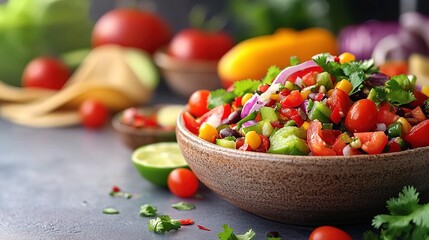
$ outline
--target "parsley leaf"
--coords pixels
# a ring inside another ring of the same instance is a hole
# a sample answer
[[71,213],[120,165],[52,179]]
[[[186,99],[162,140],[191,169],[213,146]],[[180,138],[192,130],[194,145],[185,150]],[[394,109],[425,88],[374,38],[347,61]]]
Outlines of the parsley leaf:
[[176,209],[179,210],[190,210],[195,209],[195,205],[189,203],[183,202],[180,202],[176,203],[171,205],[171,206]]
[[211,91],[209,96],[208,99],[208,108],[211,109],[223,104],[232,102],[236,96],[233,92],[229,92],[224,89],[216,89],[218,90]]
[[409,103],[415,99],[413,92],[409,90],[404,90],[399,82],[394,78],[393,78],[387,82],[386,83],[387,99],[394,105],[400,105]]
[[379,237],[376,233],[369,231],[364,234],[364,240],[389,239],[427,239],[429,235],[429,203],[423,205],[419,204],[419,194],[413,186],[406,186],[399,195],[398,198],[393,198],[387,201],[387,207],[391,215],[385,214],[378,215],[373,218],[372,225],[377,229],[381,229]]
[[378,86],[374,87],[370,90],[370,91],[367,98],[373,101],[377,104],[378,104],[387,100],[387,94],[384,87]]
[[108,214],[112,215],[115,214],[119,214],[119,211],[113,208],[105,208],[104,210],[103,208],[103,212],[104,214]]
[[163,234],[172,230],[176,230],[180,228],[181,224],[179,220],[172,219],[167,215],[162,215],[164,216],[160,216],[155,219],[151,219],[149,222],[148,226],[148,230],[154,232],[158,234]]
[[265,84],[271,84],[272,82],[277,76],[281,71],[281,69],[279,67],[275,66],[270,66],[268,69],[266,74],[262,80],[262,83]]
[[365,75],[363,71],[359,70],[361,71],[356,71],[351,73],[349,77],[349,81],[350,81],[352,85],[352,89],[349,95],[352,95],[357,92],[360,91],[363,86],[363,83],[365,79]]
[[140,216],[145,217],[151,217],[156,216],[157,210],[155,207],[149,204],[145,204],[140,207],[140,213],[139,211]]
[[329,54],[320,54],[313,58],[313,61],[318,65],[325,71],[327,72],[334,77],[337,78],[344,75],[343,71],[340,64],[334,61],[328,61]]
[[257,80],[245,79],[247,80],[243,80],[234,82],[234,88],[233,93],[234,91],[235,96],[242,96],[247,93],[252,93],[257,90],[258,86],[262,83],[261,82]]
[[234,229],[226,224],[224,224],[223,227],[223,231],[219,233],[218,232],[218,236],[219,240],[253,240],[255,236],[255,232],[251,229],[246,232],[245,234],[239,235],[235,235],[233,231],[234,231]]

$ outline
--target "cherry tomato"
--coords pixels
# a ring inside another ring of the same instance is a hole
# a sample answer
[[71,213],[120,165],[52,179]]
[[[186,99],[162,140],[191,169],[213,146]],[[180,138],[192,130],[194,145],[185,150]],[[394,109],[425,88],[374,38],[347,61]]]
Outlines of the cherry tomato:
[[175,195],[179,197],[186,198],[194,196],[198,189],[199,182],[195,174],[190,170],[186,168],[177,168],[170,172],[168,176],[167,183],[169,190]]
[[354,136],[358,138],[361,142],[362,146],[362,150],[369,154],[378,154],[382,153],[384,148],[388,142],[388,138],[385,133],[381,131],[376,131],[378,132],[366,132],[354,133]]
[[321,226],[313,230],[308,240],[352,240],[351,236],[347,233],[344,231],[338,228],[330,226]]
[[322,139],[323,135],[322,132],[322,124],[317,120],[313,120],[315,121],[312,121],[308,130],[307,131],[307,141],[310,149],[313,155],[318,156],[327,156],[336,155],[336,153],[333,149],[328,146],[326,142]]
[[410,131],[407,135],[404,136],[404,140],[410,144],[414,148],[429,146],[429,137],[427,136],[429,132],[429,119],[427,119],[412,127]]
[[221,122],[228,117],[231,113],[231,106],[228,104],[223,104],[225,105],[220,105],[212,109],[199,118],[197,120],[198,123],[201,124],[205,122],[212,116],[217,116],[215,117]]
[[191,28],[182,30],[175,35],[169,45],[168,49],[168,53],[173,56],[177,58],[184,59],[215,60],[219,60],[222,56],[234,46],[234,42],[231,36],[224,32],[223,31],[211,32]]
[[377,108],[375,104],[372,100],[368,99],[361,99],[354,103],[348,112],[345,121],[345,125],[347,129],[351,132],[367,132],[373,129],[376,123],[377,117],[377,112],[378,114]]
[[207,104],[208,102],[208,98],[210,94],[210,90],[197,90],[191,95],[188,101],[189,110],[192,115],[197,118],[203,115],[209,111]]
[[167,44],[171,40],[172,34],[170,27],[164,19],[160,16],[143,10],[122,8],[111,10],[103,15],[95,24],[92,33],[92,46],[95,47],[106,44],[116,44],[127,47],[131,47],[140,49],[152,54],[160,47]]
[[40,57],[34,59],[27,64],[23,72],[22,79],[22,87],[30,87],[45,88],[49,89],[58,90],[62,88],[69,78],[71,74],[71,72],[68,67],[60,60],[55,58],[49,57]]
[[423,104],[429,97],[425,95],[425,94],[420,91],[413,91],[413,94],[416,99],[411,102],[408,104],[411,108],[415,108],[419,106],[423,105]]
[[86,99],[81,105],[79,109],[80,116],[83,124],[86,128],[99,128],[103,126],[106,122],[109,116],[109,112],[107,107],[104,104],[97,100],[91,99]]

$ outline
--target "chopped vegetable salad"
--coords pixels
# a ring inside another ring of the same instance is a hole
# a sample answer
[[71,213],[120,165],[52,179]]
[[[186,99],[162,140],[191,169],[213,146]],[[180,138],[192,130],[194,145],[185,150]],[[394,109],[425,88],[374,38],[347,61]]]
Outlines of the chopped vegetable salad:
[[327,54],[315,55],[312,60],[300,63],[296,58],[290,60],[292,65],[282,70],[274,66],[269,68],[265,77],[260,80],[248,79],[236,82],[228,89],[219,89],[214,91],[200,90],[193,93],[188,102],[188,111],[182,115],[186,127],[193,133],[205,140],[224,147],[248,151],[293,155],[313,155],[317,156],[336,155],[380,154],[390,152],[396,152],[419,147],[429,146],[429,138],[424,134],[429,134],[429,99],[416,86],[416,78],[412,75],[399,75],[390,77],[381,73],[372,59],[357,62],[354,55],[346,52],[338,56]]

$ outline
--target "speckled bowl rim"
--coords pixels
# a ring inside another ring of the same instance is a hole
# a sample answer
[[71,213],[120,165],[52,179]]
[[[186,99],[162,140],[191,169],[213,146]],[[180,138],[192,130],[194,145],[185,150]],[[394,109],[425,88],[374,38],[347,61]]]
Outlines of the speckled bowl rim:
[[[429,146],[402,151],[398,152],[369,155],[338,156],[304,156],[288,155],[267,153],[244,151],[226,148],[204,140],[195,135],[186,128],[183,121],[183,111],[177,119],[176,132],[179,132],[199,146],[199,148],[206,148],[217,152],[223,155],[227,155],[239,161],[245,161],[247,157],[257,161],[268,161],[290,163],[306,165],[313,165],[316,161],[318,165],[323,165],[342,164],[350,166],[351,164],[360,165],[367,161],[398,161],[398,157],[404,156],[400,159],[404,159],[411,153],[421,153],[429,151]],[[354,161],[346,161],[349,159]]]

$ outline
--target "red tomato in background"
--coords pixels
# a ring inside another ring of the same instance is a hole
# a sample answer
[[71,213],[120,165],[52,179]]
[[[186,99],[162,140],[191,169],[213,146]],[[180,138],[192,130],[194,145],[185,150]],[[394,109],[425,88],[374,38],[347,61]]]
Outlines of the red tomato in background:
[[352,240],[351,236],[349,234],[342,230],[338,228],[330,226],[321,226],[313,230],[309,238],[309,240]]
[[167,183],[169,189],[175,196],[186,198],[194,196],[198,189],[198,185],[199,183],[197,178],[195,174],[190,170],[186,168],[177,168],[170,172],[168,176]]
[[168,53],[172,56],[182,59],[216,60],[220,59],[222,56],[234,46],[234,42],[231,36],[226,33],[222,31],[212,32],[205,31],[197,29],[186,29],[177,33],[173,38],[168,48]]
[[82,124],[87,128],[99,128],[103,126],[106,122],[109,116],[109,111],[107,107],[101,102],[93,99],[89,99],[84,101],[81,105],[79,109],[79,113],[82,121]]
[[172,34],[171,28],[164,19],[160,16],[143,10],[122,8],[123,9],[114,9],[101,16],[94,26],[92,33],[92,46],[95,47],[106,44],[116,44],[127,47],[131,47],[140,49],[152,54],[160,47],[167,44],[171,40]]
[[397,75],[404,74],[408,74],[408,62],[406,61],[387,61],[379,66],[380,72],[385,74],[391,77]]
[[195,117],[197,118],[203,115],[209,111],[208,106],[207,108],[208,98],[211,92],[208,90],[198,90],[191,94],[191,95],[188,101],[188,105],[190,113]]
[[22,86],[29,88],[45,88],[49,89],[58,90],[62,88],[69,78],[71,76],[71,72],[67,65],[60,60],[55,58],[49,57],[40,57],[34,59],[27,64],[23,72],[22,79]]
[[345,121],[345,125],[347,129],[351,132],[366,132],[370,131],[374,127],[376,123],[378,110],[375,104],[372,100],[368,99],[361,99],[354,103],[348,112]]

